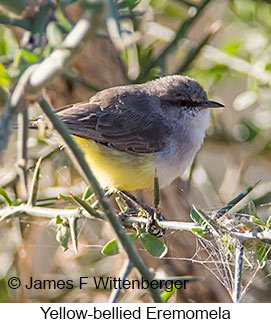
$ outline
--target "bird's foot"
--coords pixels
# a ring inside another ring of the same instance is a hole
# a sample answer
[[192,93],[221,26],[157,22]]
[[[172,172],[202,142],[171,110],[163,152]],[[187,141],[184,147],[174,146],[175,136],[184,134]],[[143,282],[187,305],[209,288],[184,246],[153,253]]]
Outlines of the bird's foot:
[[165,229],[160,228],[157,221],[159,221],[160,217],[158,219],[157,213],[152,209],[153,212],[152,213],[148,213],[146,226],[146,230],[149,234],[154,235],[158,237],[162,237],[165,233]]
[[125,191],[121,191],[120,193],[127,203],[128,207],[131,202],[134,203],[142,209],[147,213],[147,217],[146,230],[149,234],[159,237],[163,236],[165,232],[165,230],[160,228],[157,222],[163,218],[164,220],[164,217],[162,216],[160,208],[153,208],[149,206],[143,202],[139,200],[133,195],[130,193]]

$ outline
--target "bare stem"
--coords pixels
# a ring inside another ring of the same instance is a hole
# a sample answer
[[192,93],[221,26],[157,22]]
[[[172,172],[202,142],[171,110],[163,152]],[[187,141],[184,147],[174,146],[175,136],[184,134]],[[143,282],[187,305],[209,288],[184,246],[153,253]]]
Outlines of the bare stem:
[[242,271],[243,263],[243,259],[244,243],[239,241],[240,240],[236,240],[235,255],[235,271],[234,286],[233,299],[234,303],[238,303],[239,302],[241,286]]
[[34,171],[32,183],[30,192],[28,200],[27,205],[32,206],[34,206],[35,205],[37,200],[38,186],[39,180],[40,168],[42,160],[42,157],[40,157],[37,163]]
[[19,170],[19,174],[21,181],[23,185],[24,192],[23,196],[27,196],[28,189],[27,186],[27,149],[28,127],[28,112],[25,108],[24,111],[20,112],[17,119],[18,120],[17,147],[17,162]]
[[20,27],[26,30],[30,30],[31,28],[31,20],[26,18],[24,19],[14,18],[3,15],[1,15],[0,18],[0,24],[10,25]]
[[124,279],[125,281],[127,277],[131,271],[133,267],[133,265],[129,258],[127,259],[126,259],[119,275],[120,279],[121,277],[120,281],[122,282],[120,288],[116,289],[113,289],[108,300],[109,303],[116,303],[117,300],[120,295],[122,288]]

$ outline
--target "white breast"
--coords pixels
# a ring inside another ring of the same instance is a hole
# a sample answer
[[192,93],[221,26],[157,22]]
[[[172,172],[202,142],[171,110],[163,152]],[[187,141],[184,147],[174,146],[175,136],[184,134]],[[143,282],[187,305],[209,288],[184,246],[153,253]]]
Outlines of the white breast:
[[168,146],[163,152],[156,153],[157,161],[157,170],[160,187],[164,187],[170,184],[174,179],[183,174],[192,162],[196,153],[203,142],[205,135],[205,131],[209,117],[209,110],[207,109],[201,112],[197,117],[184,119],[180,120],[180,126],[175,129]]

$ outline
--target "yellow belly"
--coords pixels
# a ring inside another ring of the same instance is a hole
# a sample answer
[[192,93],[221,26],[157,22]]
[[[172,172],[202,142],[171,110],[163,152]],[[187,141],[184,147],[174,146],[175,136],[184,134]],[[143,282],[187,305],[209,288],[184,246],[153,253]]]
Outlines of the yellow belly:
[[95,176],[98,180],[102,187],[112,190],[124,190],[129,191],[146,188],[153,186],[155,166],[155,156],[148,154],[131,154],[126,152],[122,152],[117,150],[84,138],[73,136],[78,145],[83,152],[88,163]]

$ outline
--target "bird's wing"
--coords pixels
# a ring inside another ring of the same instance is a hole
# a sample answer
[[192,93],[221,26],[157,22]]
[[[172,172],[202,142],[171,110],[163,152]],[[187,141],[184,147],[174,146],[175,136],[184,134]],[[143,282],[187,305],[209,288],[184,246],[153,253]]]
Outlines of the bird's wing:
[[170,129],[163,116],[155,107],[150,104],[151,98],[141,93],[133,95],[120,95],[112,99],[112,94],[108,99],[102,95],[96,95],[87,102],[77,103],[69,106],[60,110],[57,115],[67,126],[71,134],[95,141],[121,151],[126,151],[132,153],[149,153],[158,152],[164,149],[170,134]]

